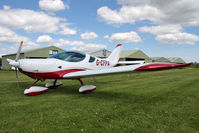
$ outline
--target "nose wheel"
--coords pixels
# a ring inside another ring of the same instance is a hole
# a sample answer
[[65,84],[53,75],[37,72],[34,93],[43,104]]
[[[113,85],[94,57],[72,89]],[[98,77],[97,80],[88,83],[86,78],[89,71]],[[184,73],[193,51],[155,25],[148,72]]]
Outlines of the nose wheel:
[[48,88],[44,87],[37,86],[33,86],[40,80],[38,78],[37,80],[27,87],[28,88],[24,90],[24,95],[33,96],[34,95],[38,95],[47,91],[48,91]]

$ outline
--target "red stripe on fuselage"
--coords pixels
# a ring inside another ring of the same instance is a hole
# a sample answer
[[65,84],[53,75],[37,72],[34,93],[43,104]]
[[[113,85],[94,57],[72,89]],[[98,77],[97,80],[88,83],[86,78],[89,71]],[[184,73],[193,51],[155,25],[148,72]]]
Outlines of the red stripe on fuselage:
[[27,72],[20,69],[21,72],[32,78],[37,79],[62,79],[64,75],[72,72],[85,71],[84,69],[71,69],[58,71],[52,72],[41,72],[43,73],[37,72]]
[[162,64],[154,63],[156,64],[151,64],[140,67],[134,70],[137,71],[144,71],[147,70],[145,71],[150,70],[155,70],[168,69],[180,67],[185,67],[190,65],[193,63],[181,64]]

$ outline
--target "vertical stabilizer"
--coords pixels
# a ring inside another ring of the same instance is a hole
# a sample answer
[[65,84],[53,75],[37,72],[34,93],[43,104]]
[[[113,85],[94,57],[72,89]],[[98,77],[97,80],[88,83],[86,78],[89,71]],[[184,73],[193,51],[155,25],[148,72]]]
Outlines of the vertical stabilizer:
[[107,59],[110,63],[111,65],[115,66],[118,62],[120,58],[120,56],[122,45],[120,44],[118,44],[112,52]]

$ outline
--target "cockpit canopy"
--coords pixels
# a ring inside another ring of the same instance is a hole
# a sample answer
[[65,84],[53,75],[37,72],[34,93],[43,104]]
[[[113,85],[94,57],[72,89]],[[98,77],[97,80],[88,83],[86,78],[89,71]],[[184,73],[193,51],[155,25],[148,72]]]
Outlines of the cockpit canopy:
[[71,51],[64,51],[66,52],[62,52],[49,57],[50,58],[54,58],[62,60],[69,62],[79,62],[85,59],[86,55],[84,53]]

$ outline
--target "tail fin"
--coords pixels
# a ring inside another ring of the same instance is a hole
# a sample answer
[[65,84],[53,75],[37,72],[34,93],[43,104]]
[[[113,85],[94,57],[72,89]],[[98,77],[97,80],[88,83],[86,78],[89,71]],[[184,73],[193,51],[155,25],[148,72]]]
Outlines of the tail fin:
[[118,44],[112,52],[107,59],[113,66],[117,64],[120,58],[120,56],[122,45],[120,44]]

